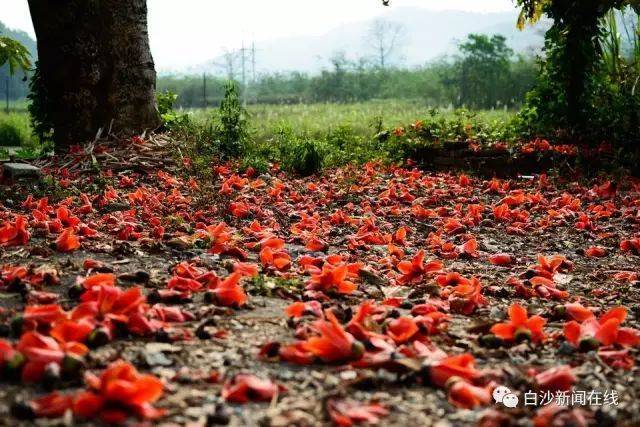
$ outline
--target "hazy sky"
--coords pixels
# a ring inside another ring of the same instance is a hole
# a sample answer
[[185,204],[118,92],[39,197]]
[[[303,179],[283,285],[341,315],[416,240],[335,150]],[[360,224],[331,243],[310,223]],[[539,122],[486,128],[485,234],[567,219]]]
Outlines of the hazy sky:
[[[223,48],[236,48],[240,46],[242,39],[258,41],[297,35],[322,34],[343,23],[357,21],[383,15],[391,9],[382,6],[380,0],[159,0],[148,0],[150,36],[153,54],[158,68],[164,70],[184,65],[198,64],[218,55]],[[488,12],[514,10],[512,0],[392,0],[392,7],[420,7],[439,10],[448,9]],[[33,35],[33,31],[26,0],[1,0],[0,18],[7,26],[24,30]]]

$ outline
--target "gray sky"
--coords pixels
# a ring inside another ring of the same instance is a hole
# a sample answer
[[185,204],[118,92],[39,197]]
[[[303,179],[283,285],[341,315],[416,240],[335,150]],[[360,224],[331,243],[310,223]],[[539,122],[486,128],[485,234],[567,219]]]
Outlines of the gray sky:
[[[155,61],[160,70],[167,70],[181,66],[201,63],[219,54],[223,48],[238,48],[242,39],[258,41],[300,35],[320,35],[343,23],[347,23],[384,15],[390,8],[384,8],[378,0],[167,0],[148,0],[150,36]],[[512,0],[392,0],[392,7],[420,7],[438,10],[463,10],[483,12],[508,11],[514,8]],[[1,0],[3,4],[0,14],[0,20],[10,27],[24,30],[33,35],[33,31],[26,0]]]

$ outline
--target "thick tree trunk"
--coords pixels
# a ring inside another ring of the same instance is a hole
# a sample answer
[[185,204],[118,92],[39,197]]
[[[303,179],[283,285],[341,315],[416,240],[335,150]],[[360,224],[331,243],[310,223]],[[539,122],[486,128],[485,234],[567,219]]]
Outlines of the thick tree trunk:
[[127,136],[157,127],[160,122],[155,100],[156,75],[148,41],[146,0],[28,0],[37,39],[39,67],[43,84],[47,90],[51,106],[50,116],[54,126],[54,140],[58,149],[93,139],[99,128],[108,129],[113,122],[112,132]]

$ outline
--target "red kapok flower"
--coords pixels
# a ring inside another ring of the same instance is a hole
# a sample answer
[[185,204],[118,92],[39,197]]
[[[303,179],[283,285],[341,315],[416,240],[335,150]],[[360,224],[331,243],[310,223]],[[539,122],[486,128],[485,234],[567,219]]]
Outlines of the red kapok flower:
[[585,251],[585,255],[588,257],[602,257],[606,256],[606,252],[605,248],[593,246],[588,248]]
[[419,330],[418,326],[414,320],[408,317],[400,317],[396,319],[392,319],[387,325],[386,330],[386,334],[393,339],[396,344],[401,344],[406,342],[410,340],[417,334]]
[[65,343],[63,347],[54,337],[48,337],[35,332],[26,332],[21,337],[16,347],[17,350],[24,355],[27,360],[22,371],[22,380],[26,382],[39,382],[43,377],[47,365],[52,364],[60,364],[67,353],[73,356],[81,357],[85,355],[88,351],[87,347],[82,344],[74,342]]
[[443,358],[432,363],[429,370],[430,376],[430,382],[437,387],[445,387],[448,380],[452,377],[458,377],[471,383],[481,377],[482,373],[475,368],[475,360],[472,354],[466,353],[460,355]]
[[13,224],[7,221],[4,224],[0,229],[0,246],[13,246],[26,245],[30,238],[30,234],[27,229],[27,218],[20,215],[15,218],[15,222]]
[[576,381],[576,378],[572,372],[571,367],[566,365],[555,367],[539,373],[535,376],[535,380],[538,390],[543,391],[549,391],[553,392],[560,391],[570,391],[573,385]]
[[413,258],[411,261],[401,261],[397,266],[398,270],[403,274],[398,279],[398,283],[403,284],[409,284],[418,282],[427,274],[441,271],[443,267],[442,261],[432,261],[426,264],[424,262],[425,253],[424,250],[420,250]]
[[238,374],[224,384],[222,392],[222,397],[229,402],[238,403],[246,403],[250,401],[270,401],[278,394],[286,391],[286,388],[267,379],[263,379],[251,374]]
[[462,380],[458,380],[453,382],[448,391],[449,402],[459,408],[472,409],[489,404],[492,400],[492,391],[490,387],[479,387]]
[[82,303],[75,307],[71,313],[71,319],[78,321],[83,319],[95,326],[102,324],[111,332],[115,331],[115,326],[114,322],[123,324],[127,326],[130,332],[141,335],[145,335],[151,332],[148,328],[141,327],[140,321],[148,308],[146,302],[146,298],[138,287],[130,288],[125,291],[115,286],[103,286],[99,288],[95,287],[85,292],[81,297]]
[[487,304],[487,300],[482,294],[482,286],[477,278],[473,277],[470,284],[461,284],[455,287],[449,297],[449,303],[452,311],[454,312],[468,315],[474,312],[476,308]]
[[239,284],[239,283],[243,276],[240,272],[235,272],[222,281],[211,291],[215,296],[215,301],[217,305],[233,307],[240,307],[246,304],[248,298],[243,288]]
[[362,345],[352,335],[344,330],[331,310],[326,310],[325,315],[328,320],[319,320],[315,322],[315,328],[319,331],[320,335],[316,337],[312,337],[305,341],[302,348],[320,359],[324,362],[342,362],[359,359],[362,354]]
[[56,247],[59,252],[71,252],[80,249],[81,245],[80,241],[73,228],[69,227],[64,230],[59,236],[56,241]]
[[[593,315],[590,317],[582,311],[578,311],[580,317],[584,319],[581,324],[575,320],[565,323],[563,330],[565,338],[574,346],[589,349],[596,347],[600,344],[606,346],[617,344],[630,347],[640,345],[640,331],[632,328],[624,327],[620,327],[626,318],[627,314],[627,310],[623,307],[617,307],[610,310],[597,319]],[[574,307],[573,312],[578,310]]]
[[124,361],[116,361],[110,365],[99,377],[91,373],[84,375],[89,391],[78,394],[74,399],[73,408],[74,414],[82,418],[90,419],[99,417],[106,423],[118,424],[125,422],[130,413],[141,419],[156,419],[162,417],[165,411],[157,409],[151,405],[163,395],[163,383],[153,375],[145,375],[138,373],[134,366]]
[[370,425],[378,423],[382,417],[388,416],[389,411],[383,406],[376,403],[363,403],[349,399],[342,400],[330,399],[327,402],[327,411],[333,423],[341,427],[350,427],[356,424],[366,423]]
[[56,392],[34,399],[29,402],[29,404],[37,418],[61,418],[73,405],[73,401],[72,397],[58,392]]
[[505,253],[501,253],[499,254],[491,255],[489,258],[490,263],[494,265],[503,266],[507,266],[512,264],[513,262],[513,257],[510,255]]
[[346,280],[349,273],[349,266],[345,264],[337,265],[339,266],[334,265],[329,262],[325,262],[321,270],[313,272],[307,288],[313,290],[327,291],[331,289],[336,289],[337,292],[341,294],[350,294],[358,287],[350,281]]
[[514,304],[509,307],[508,312],[510,320],[507,322],[495,324],[491,329],[491,333],[508,342],[517,341],[522,338],[528,338],[535,343],[544,340],[545,336],[543,328],[546,323],[545,319],[537,315],[529,317],[525,308],[517,304]]

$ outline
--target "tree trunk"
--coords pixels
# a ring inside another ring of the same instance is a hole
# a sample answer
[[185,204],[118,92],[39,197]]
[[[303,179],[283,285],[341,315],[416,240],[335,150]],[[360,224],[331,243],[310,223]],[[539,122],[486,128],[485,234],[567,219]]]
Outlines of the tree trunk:
[[156,74],[148,40],[146,0],[67,0],[63,1],[39,0],[28,0],[38,45],[39,69],[43,84],[47,91],[52,111],[48,111],[54,127],[54,140],[58,150],[73,144],[83,143],[94,138],[100,127],[105,131],[112,125],[112,132],[125,136],[130,136],[148,129],[156,128],[160,123],[155,98]]

